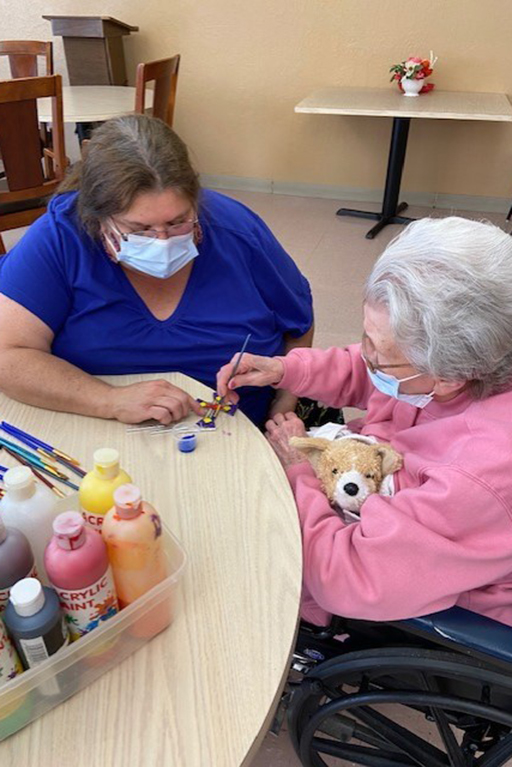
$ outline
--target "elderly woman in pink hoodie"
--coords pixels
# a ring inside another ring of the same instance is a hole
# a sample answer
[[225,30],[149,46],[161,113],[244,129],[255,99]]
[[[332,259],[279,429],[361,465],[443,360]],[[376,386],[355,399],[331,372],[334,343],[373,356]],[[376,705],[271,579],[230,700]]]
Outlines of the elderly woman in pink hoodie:
[[[292,413],[278,415],[266,424],[268,438],[287,473],[295,495],[303,535],[304,575],[302,617],[319,625],[329,622],[329,614],[379,621],[412,617],[458,605],[512,625],[512,238],[493,225],[452,217],[441,220],[423,219],[411,224],[387,247],[370,274],[364,290],[364,330],[362,342],[343,349],[294,349],[284,357],[269,358],[246,354],[228,387],[272,385],[340,407],[351,406],[367,411],[364,417],[349,424],[350,430],[388,442],[405,457],[403,468],[394,475],[394,496],[373,495],[362,504],[359,523],[347,525],[331,507],[308,460],[289,445],[290,436],[305,436],[303,423]],[[219,370],[218,389],[225,393],[232,364]]]

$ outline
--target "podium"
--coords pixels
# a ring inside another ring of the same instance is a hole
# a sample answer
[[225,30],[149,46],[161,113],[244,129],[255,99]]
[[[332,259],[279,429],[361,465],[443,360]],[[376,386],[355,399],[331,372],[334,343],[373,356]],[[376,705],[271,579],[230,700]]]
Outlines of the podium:
[[127,85],[127,80],[122,37],[138,31],[139,27],[126,24],[112,17],[94,16],[60,16],[44,15],[43,18],[51,22],[53,36],[62,36],[70,83],[72,85]]

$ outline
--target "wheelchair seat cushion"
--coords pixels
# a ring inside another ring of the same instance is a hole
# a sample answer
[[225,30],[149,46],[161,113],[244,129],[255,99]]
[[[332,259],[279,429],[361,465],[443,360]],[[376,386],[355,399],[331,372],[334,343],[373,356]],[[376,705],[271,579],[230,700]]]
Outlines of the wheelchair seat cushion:
[[397,622],[393,624],[415,634],[419,634],[434,641],[451,646],[456,645],[466,648],[487,659],[492,659],[512,665],[512,627],[489,618],[459,607],[452,608],[425,616]]

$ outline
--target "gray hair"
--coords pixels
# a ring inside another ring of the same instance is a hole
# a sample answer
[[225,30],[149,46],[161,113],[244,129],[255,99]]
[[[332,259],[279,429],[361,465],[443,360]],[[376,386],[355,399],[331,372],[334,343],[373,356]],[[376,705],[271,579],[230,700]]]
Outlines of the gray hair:
[[499,228],[487,222],[478,222],[456,217],[441,219],[422,219],[412,223],[390,243],[376,263],[366,283],[364,297],[366,302],[387,307],[396,344],[417,370],[449,381],[465,381],[472,396],[477,399],[504,391],[512,386],[512,238]]

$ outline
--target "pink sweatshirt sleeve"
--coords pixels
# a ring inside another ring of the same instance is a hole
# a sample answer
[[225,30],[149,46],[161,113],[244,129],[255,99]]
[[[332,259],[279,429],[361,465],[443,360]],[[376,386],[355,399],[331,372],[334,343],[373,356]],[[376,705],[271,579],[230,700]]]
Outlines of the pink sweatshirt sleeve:
[[373,620],[392,620],[413,617],[453,606],[464,592],[498,581],[510,573],[510,544],[512,528],[508,511],[499,497],[487,486],[455,468],[444,467],[436,474],[430,471],[422,486],[401,491],[391,498],[373,495],[363,504],[360,522],[347,526],[331,508],[309,463],[304,462],[290,467],[287,473],[296,497],[303,537],[304,578],[303,617],[318,623],[328,623],[328,613],[349,617]]
[[286,389],[298,396],[305,396],[322,402],[333,407],[350,406],[365,410],[368,398],[374,390],[367,373],[366,366],[361,356],[359,343],[343,349],[333,347],[327,350],[304,348],[293,349],[285,357],[281,357],[285,370],[284,376],[278,387]]

